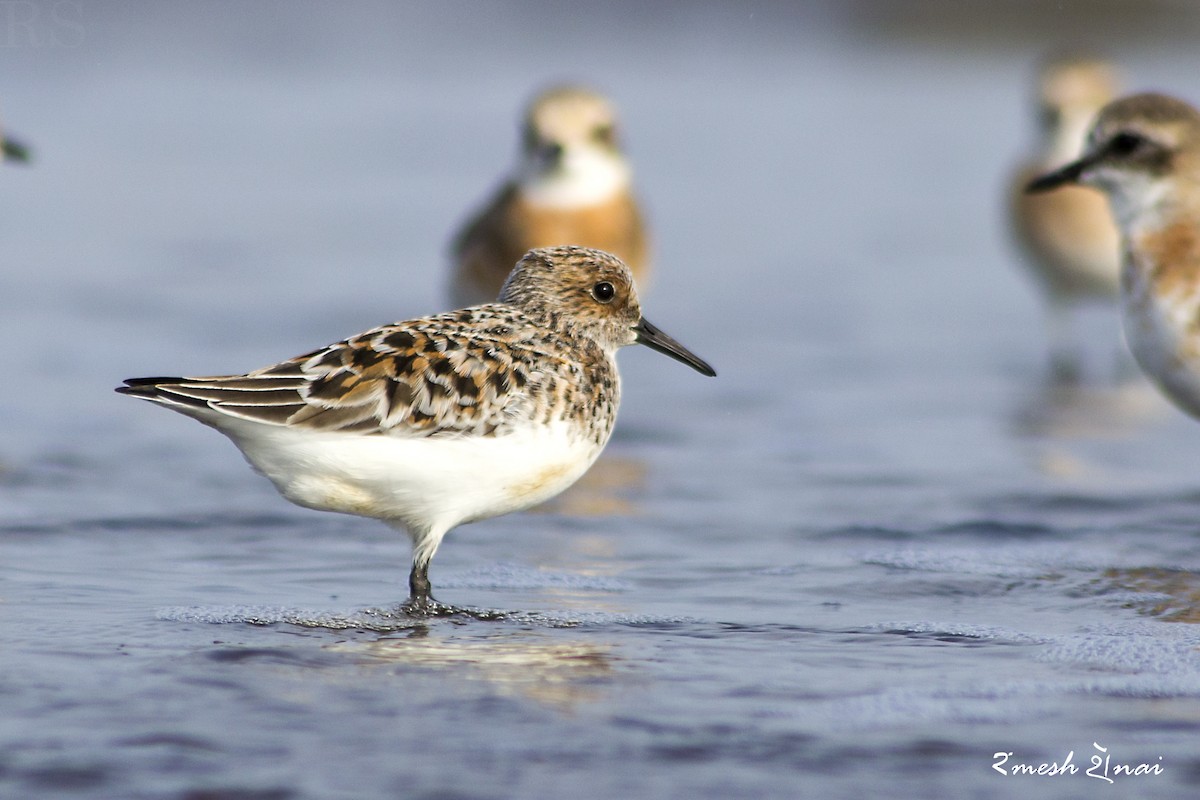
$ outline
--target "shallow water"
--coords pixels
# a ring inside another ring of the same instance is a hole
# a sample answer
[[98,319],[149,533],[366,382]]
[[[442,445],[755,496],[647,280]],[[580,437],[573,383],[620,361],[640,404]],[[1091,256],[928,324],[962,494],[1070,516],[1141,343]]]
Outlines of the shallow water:
[[[1069,3],[960,13],[952,2],[830,4],[782,14],[774,6],[666,4],[566,12],[553,5],[286,6],[104,5],[0,3],[0,97],[7,125],[35,146],[36,165],[0,169],[0,333],[9,343],[0,410],[0,797],[144,798],[871,797],[1184,797],[1200,785],[1200,480],[1200,429],[1137,381],[1107,379],[1119,346],[1113,317],[1102,310],[1083,319],[1094,373],[1082,388],[1047,384],[1040,307],[1004,239],[1000,186],[1029,137],[1026,88],[1034,63],[1058,35],[1095,40],[1124,61],[1136,84],[1185,92],[1200,63],[1193,41],[1200,21],[1187,5],[1108,7],[1108,18]],[[379,323],[439,309],[443,247],[451,229],[502,174],[516,144],[515,111],[538,85],[565,77],[590,80],[614,94],[654,227],[659,271],[644,300],[648,317],[718,367],[711,381],[644,349],[622,353],[626,395],[615,441],[584,484],[546,508],[454,531],[432,567],[440,600],[510,613],[500,622],[447,617],[418,624],[393,610],[403,598],[409,544],[383,525],[290,507],[211,430],[110,392],[128,375],[248,370]],[[1077,775],[1011,777],[992,769],[999,751],[1032,765],[1073,758]],[[1114,763],[1161,766],[1162,774],[1096,781],[1084,776],[1099,745]]]

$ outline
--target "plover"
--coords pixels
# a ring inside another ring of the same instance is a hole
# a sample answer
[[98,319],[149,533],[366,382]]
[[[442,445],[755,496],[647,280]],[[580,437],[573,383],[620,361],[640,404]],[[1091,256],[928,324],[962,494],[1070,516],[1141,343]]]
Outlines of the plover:
[[591,90],[574,86],[559,86],[541,93],[529,106],[525,120],[520,159],[515,173],[454,239],[449,293],[454,305],[463,306],[493,300],[515,262],[529,249],[569,244],[601,249],[615,254],[629,265],[640,284],[644,285],[648,269],[648,244],[642,214],[631,187],[631,169],[621,149],[615,108],[607,98]]
[[1104,108],[1092,126],[1081,158],[1030,183],[1030,191],[1038,192],[1076,183],[1097,187],[1107,194],[1122,235],[1121,301],[1126,339],[1138,364],[1176,404],[1193,416],[1200,416],[1200,114],[1186,102],[1162,94],[1146,93],[1119,99]]
[[1048,62],[1039,74],[1038,99],[1041,133],[1038,153],[1021,166],[1012,185],[1010,216],[1012,230],[1024,256],[1023,261],[1040,284],[1047,301],[1052,365],[1058,377],[1073,377],[1079,372],[1077,344],[1070,332],[1072,308],[1087,301],[1114,302],[1119,289],[1120,236],[1103,193],[1089,186],[1072,186],[1051,194],[1029,194],[1023,190],[1031,179],[1074,160],[1083,148],[1089,126],[1101,108],[1118,95],[1119,79],[1113,66],[1096,59],[1069,58]]

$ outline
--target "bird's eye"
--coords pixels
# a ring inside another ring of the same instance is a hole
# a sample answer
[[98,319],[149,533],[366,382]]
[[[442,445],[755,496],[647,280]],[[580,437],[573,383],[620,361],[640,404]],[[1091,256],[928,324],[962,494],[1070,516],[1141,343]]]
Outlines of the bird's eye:
[[592,128],[592,137],[595,142],[605,145],[611,145],[615,139],[615,132],[612,125],[602,124]]
[[1112,154],[1119,156],[1128,156],[1138,149],[1142,144],[1144,140],[1140,135],[1129,132],[1122,132],[1117,134],[1110,140],[1109,149]]
[[598,301],[602,303],[608,303],[612,301],[616,293],[615,288],[612,283],[605,281],[601,281],[594,285],[592,289],[592,296]]

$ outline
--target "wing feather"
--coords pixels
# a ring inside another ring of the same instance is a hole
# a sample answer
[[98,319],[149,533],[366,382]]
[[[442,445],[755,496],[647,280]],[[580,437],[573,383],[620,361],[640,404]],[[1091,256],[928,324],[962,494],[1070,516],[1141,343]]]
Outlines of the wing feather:
[[204,419],[219,427],[221,418],[206,411],[267,424],[323,431],[400,436],[461,435],[499,435],[510,429],[514,421],[539,415],[548,419],[555,405],[564,402],[553,391],[574,367],[561,351],[544,340],[544,332],[511,307],[495,304],[377,328],[333,345],[244,375],[185,378],[176,377],[131,379],[119,391],[170,406],[205,410]]

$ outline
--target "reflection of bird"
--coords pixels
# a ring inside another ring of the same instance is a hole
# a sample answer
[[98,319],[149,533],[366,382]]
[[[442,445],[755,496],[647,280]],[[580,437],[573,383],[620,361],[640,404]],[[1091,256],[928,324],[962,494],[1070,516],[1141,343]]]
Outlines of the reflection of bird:
[[411,665],[442,670],[455,670],[462,674],[487,681],[499,694],[523,697],[568,711],[581,703],[594,704],[604,698],[605,685],[601,679],[611,675],[621,661],[610,644],[592,641],[548,640],[534,633],[520,637],[508,636],[475,640],[460,636],[444,639],[428,635],[428,628],[412,630],[403,637],[387,637],[369,641],[349,639],[329,645],[328,649],[361,658],[365,667],[374,663]]
[[419,613],[447,613],[430,595],[428,565],[445,534],[455,526],[533,506],[562,491],[584,473],[605,446],[614,425],[620,394],[615,350],[639,342],[714,376],[710,366],[643,319],[630,270],[612,254],[581,248],[563,247],[530,251],[514,269],[496,303],[381,327],[321,349],[247,374],[202,378],[145,378],[128,380],[118,391],[158,403],[195,418],[230,437],[253,466],[271,480],[284,497],[305,507],[378,518],[405,529],[415,542],[407,610]]
[[645,282],[648,250],[641,214],[631,188],[631,170],[619,146],[614,108],[604,96],[578,87],[557,87],[537,96],[527,113],[520,161],[516,173],[454,239],[450,295],[455,306],[493,301],[513,264],[529,249],[570,244],[597,248],[613,253],[629,264],[638,282]]
[[1074,186],[1052,194],[1030,195],[1023,188],[1034,177],[1071,161],[1081,153],[1088,129],[1097,112],[1117,94],[1118,80],[1112,67],[1103,61],[1072,59],[1051,62],[1041,71],[1039,85],[1042,131],[1041,151],[1023,166],[1016,178],[1010,211],[1014,233],[1026,256],[1025,261],[1041,284],[1048,300],[1054,365],[1060,376],[1069,376],[1077,370],[1068,351],[1068,307],[1090,299],[1109,300],[1117,295],[1120,258],[1119,235],[1103,194],[1087,186]]
[[1030,191],[1043,191],[1076,182],[1105,190],[1122,233],[1124,249],[1121,282],[1125,335],[1139,365],[1177,405],[1194,416],[1200,416],[1200,114],[1185,102],[1159,94],[1141,94],[1117,100],[1104,108],[1092,127],[1083,155],[1076,161],[1033,181]]

